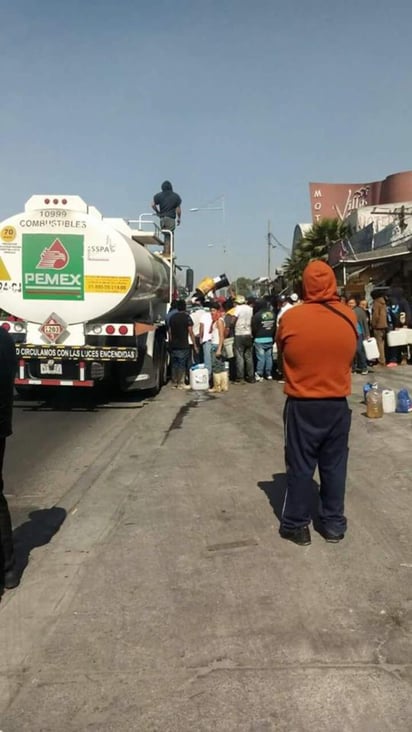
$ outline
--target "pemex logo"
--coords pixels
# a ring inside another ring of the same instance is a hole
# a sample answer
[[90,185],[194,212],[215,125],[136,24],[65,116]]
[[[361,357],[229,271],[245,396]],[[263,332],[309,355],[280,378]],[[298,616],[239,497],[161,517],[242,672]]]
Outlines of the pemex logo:
[[51,246],[44,249],[41,254],[39,262],[36,267],[36,269],[49,269],[60,270],[65,268],[71,259],[67,250],[59,239],[55,239]]
[[73,301],[84,300],[84,235],[62,234],[56,238],[55,234],[31,234],[22,235],[23,298],[29,300],[62,300]]

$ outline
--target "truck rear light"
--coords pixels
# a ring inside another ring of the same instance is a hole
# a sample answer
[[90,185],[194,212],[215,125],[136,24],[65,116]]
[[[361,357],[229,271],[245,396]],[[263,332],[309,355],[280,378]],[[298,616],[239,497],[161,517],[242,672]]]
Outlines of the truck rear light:
[[111,335],[115,333],[115,329],[113,325],[107,325],[105,330],[108,335]]
[[105,373],[105,369],[104,365],[98,362],[92,362],[90,368],[90,374],[92,379],[95,380],[102,380],[104,377]]
[[128,327],[125,325],[121,325],[119,328],[119,334],[122,335],[126,335],[128,332]]
[[15,322],[14,327],[14,331],[17,332],[21,332],[25,330],[25,326],[24,324],[19,322]]
[[59,202],[57,198],[53,199],[53,204],[57,205]]
[[5,321],[2,325],[2,328],[7,331],[10,331],[11,325],[10,327],[10,323],[6,322]]
[[94,326],[90,326],[87,328],[87,332],[94,335],[99,335],[102,333],[102,329],[103,330],[101,325],[92,325]]
[[49,198],[45,198],[44,201],[45,204],[49,204],[50,203],[50,199]]
[[64,206],[65,205],[67,204],[67,199],[63,198],[61,202]]

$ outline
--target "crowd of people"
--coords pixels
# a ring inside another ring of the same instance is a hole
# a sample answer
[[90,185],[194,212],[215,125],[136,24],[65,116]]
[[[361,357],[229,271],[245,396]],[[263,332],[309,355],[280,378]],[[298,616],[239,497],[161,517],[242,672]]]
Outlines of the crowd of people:
[[[292,293],[287,295],[258,297],[238,295],[229,298],[217,297],[213,300],[196,298],[188,304],[183,300],[173,301],[167,317],[171,358],[172,385],[180,389],[188,388],[188,371],[192,364],[203,363],[208,370],[211,390],[216,390],[216,382],[222,381],[222,390],[227,390],[228,383],[239,384],[254,383],[274,379],[283,383],[282,354],[276,350],[276,332],[284,315],[288,310],[302,304],[298,294]],[[407,348],[387,346],[387,333],[391,330],[412,326],[411,308],[401,289],[394,287],[371,290],[368,298],[357,295],[341,295],[341,302],[350,308],[356,318],[358,339],[356,353],[353,361],[352,372],[367,375],[375,365],[393,368],[411,358]],[[369,362],[363,342],[374,336],[380,353],[376,364]]]
[[379,353],[378,366],[393,368],[410,360],[410,354],[407,347],[397,346],[388,346],[387,335],[390,331],[412,326],[411,307],[403,292],[402,287],[389,287],[372,289],[368,299],[357,296],[341,296],[341,301],[347,304],[353,311],[357,320],[358,341],[356,354],[353,365],[353,372],[359,372],[365,375],[369,372],[367,358],[363,342],[371,337],[375,338]]
[[266,380],[271,381],[275,378],[283,382],[280,359],[274,358],[274,346],[276,329],[285,311],[299,303],[298,295],[294,293],[288,296],[255,298],[243,296],[239,294],[228,298],[221,297],[213,300],[197,299],[191,302],[189,308],[184,300],[173,301],[167,317],[171,361],[171,380],[174,387],[180,389],[188,388],[188,370],[193,363],[203,363],[209,372],[211,391],[226,391],[229,381],[235,384],[257,383]]

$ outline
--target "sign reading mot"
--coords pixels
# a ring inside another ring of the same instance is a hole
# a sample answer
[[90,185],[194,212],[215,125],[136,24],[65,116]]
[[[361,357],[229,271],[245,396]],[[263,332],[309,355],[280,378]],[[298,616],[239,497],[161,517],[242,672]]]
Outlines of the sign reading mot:
[[84,300],[84,293],[83,235],[61,235],[57,237],[51,234],[23,234],[22,243],[23,298],[35,300]]

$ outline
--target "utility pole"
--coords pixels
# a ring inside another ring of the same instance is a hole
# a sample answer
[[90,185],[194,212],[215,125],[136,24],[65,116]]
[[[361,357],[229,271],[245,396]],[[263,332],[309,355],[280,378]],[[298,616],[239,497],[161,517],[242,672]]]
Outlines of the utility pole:
[[268,248],[267,259],[267,272],[268,280],[270,283],[271,275],[271,255],[272,241],[271,226],[271,222],[269,219],[268,223],[267,244]]
[[271,222],[269,219],[268,223],[267,242],[268,251],[267,254],[267,275],[270,284],[271,278],[271,249],[275,249],[276,247],[280,247],[284,252],[290,255],[290,249],[282,244],[272,232],[271,229]]

